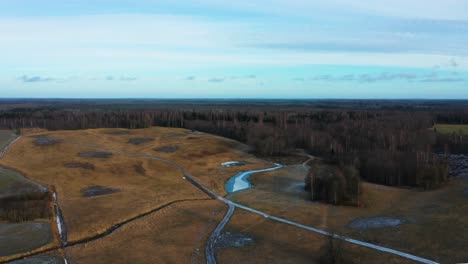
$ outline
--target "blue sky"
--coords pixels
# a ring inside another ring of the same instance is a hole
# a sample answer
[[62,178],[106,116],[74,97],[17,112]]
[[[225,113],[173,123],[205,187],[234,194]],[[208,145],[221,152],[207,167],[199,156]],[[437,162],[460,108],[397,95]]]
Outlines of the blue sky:
[[391,1],[337,0],[321,1],[307,0],[238,0],[234,1],[200,0],[174,1],[86,0],[0,0],[0,97],[131,98],[441,98],[468,98],[468,0],[395,0]]

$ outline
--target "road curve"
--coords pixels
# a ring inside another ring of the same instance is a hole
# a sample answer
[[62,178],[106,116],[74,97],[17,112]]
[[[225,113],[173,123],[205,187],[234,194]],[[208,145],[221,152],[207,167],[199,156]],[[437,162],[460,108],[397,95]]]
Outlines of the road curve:
[[[278,222],[294,226],[306,230],[326,236],[338,239],[354,244],[395,255],[418,262],[428,264],[439,264],[437,262],[424,258],[400,251],[384,247],[350,238],[308,226],[282,218],[276,217],[243,205],[231,201],[219,195],[205,186],[179,165],[172,161],[156,156],[109,149],[99,147],[74,141],[69,143],[70,144],[76,145],[102,151],[105,151],[113,153],[126,155],[131,157],[158,160],[168,164],[179,170],[184,175],[184,179],[208,195],[226,204],[230,207],[236,207]],[[229,219],[229,214],[226,214],[225,218]],[[207,260],[208,262],[208,255]]]
[[228,210],[225,216],[211,235],[208,241],[205,249],[206,261],[207,264],[215,264],[217,263],[216,258],[216,250],[215,248],[217,240],[220,236],[221,232],[232,216],[234,212],[236,207],[233,205],[229,204],[228,206]]

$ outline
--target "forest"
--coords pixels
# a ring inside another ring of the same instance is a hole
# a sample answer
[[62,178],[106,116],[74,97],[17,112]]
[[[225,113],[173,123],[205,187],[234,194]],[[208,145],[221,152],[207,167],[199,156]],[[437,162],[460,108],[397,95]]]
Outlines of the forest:
[[309,154],[323,158],[328,164],[357,171],[360,178],[370,182],[393,186],[408,186],[429,189],[436,188],[447,181],[447,162],[444,156],[450,153],[465,153],[468,149],[468,137],[457,133],[447,134],[440,134],[433,128],[435,124],[468,124],[468,111],[464,110],[468,102],[462,101],[447,102],[441,101],[305,101],[298,102],[278,101],[248,101],[244,102],[208,101],[204,102],[178,101],[173,103],[154,101],[142,101],[140,106],[137,101],[89,101],[74,102],[11,102],[0,111],[0,127],[14,129],[37,127],[53,130],[69,130],[108,127],[118,127],[135,129],[156,126],[180,127],[214,134],[238,140],[255,147],[256,154],[265,156],[286,155],[293,149],[302,148]]

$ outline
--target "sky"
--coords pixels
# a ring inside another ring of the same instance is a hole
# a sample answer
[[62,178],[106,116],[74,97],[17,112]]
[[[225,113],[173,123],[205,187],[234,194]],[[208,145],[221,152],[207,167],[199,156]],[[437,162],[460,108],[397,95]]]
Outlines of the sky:
[[277,98],[319,99],[324,98],[367,98],[372,99],[395,98],[468,99],[468,0],[330,0],[326,1],[306,0],[239,0],[231,1],[209,0],[160,0],[0,0],[0,97],[7,98]]

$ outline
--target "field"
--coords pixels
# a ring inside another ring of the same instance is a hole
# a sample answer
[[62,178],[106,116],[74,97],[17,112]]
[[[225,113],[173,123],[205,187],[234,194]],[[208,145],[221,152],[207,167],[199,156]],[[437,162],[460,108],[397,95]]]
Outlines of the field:
[[436,124],[434,127],[434,128],[438,133],[445,134],[452,134],[454,133],[464,135],[468,135],[468,125],[464,125],[444,124]]
[[[237,210],[227,227],[225,231],[234,234],[242,234],[243,236],[250,237],[254,242],[250,245],[238,247],[232,245],[229,248],[221,249],[218,255],[220,263],[302,263],[306,264],[317,263],[392,263],[396,264],[405,263],[414,263],[399,257],[389,254],[383,253],[349,244],[338,240],[333,241],[335,247],[329,247],[330,239],[315,233],[293,227],[268,220],[261,216],[253,215],[242,210]],[[332,262],[327,258],[333,255],[337,257],[336,262]]]
[[10,142],[15,138],[16,138],[16,135],[10,130],[0,130],[0,151]]
[[[231,177],[241,171],[271,167],[273,165],[248,153],[249,148],[241,143],[212,135],[184,129],[153,127],[146,129],[96,129],[69,131],[30,130],[23,136],[0,161],[0,166],[14,170],[1,169],[0,188],[4,194],[12,193],[19,184],[26,193],[46,187],[56,192],[65,224],[68,247],[57,250],[59,243],[55,219],[49,218],[19,223],[25,227],[0,221],[0,237],[14,238],[17,230],[24,230],[18,234],[20,246],[10,245],[7,240],[0,241],[4,249],[0,262],[42,249],[48,249],[43,257],[60,264],[64,257],[73,263],[205,263],[205,246],[208,238],[225,214],[227,207],[188,183],[180,171],[160,158],[177,163],[210,189],[225,196],[224,184]],[[466,260],[464,232],[468,224],[466,196],[467,180],[462,178],[452,180],[442,189],[424,192],[414,189],[393,188],[367,183],[362,184],[362,207],[334,206],[308,200],[310,195],[302,190],[308,166],[302,164],[304,157],[282,157],[282,161],[290,165],[276,171],[253,174],[250,179],[254,188],[226,196],[232,200],[272,215],[364,241],[443,262],[461,262]],[[273,221],[237,208],[217,243],[217,258],[222,263],[283,263],[286,258],[292,263],[323,263],[329,261],[328,257],[336,255],[344,263],[377,263],[383,259],[388,263],[410,263],[400,257],[327,238],[321,235]],[[401,225],[382,228],[352,228],[354,221],[368,219],[373,217],[391,217],[400,221]],[[243,166],[222,167],[222,162],[242,161]],[[35,255],[28,264],[38,260]]]
[[72,263],[94,263],[98,264],[117,263],[205,263],[204,252],[205,242],[224,214],[225,208],[220,202],[213,201],[191,201],[179,203],[161,210],[127,225],[105,238],[89,243],[68,248],[67,253]]
[[[176,162],[210,188],[220,193],[225,193],[223,184],[228,178],[241,170],[268,167],[269,163],[258,159],[245,152],[246,146],[236,142],[207,134],[196,133],[183,129],[155,128],[135,130],[109,129],[45,132],[27,135],[20,139],[0,162],[0,166],[16,169],[28,178],[45,186],[49,186],[56,191],[67,229],[68,243],[74,244],[89,240],[106,233],[115,225],[136,219],[141,215],[157,211],[162,208],[178,202],[209,198],[206,194],[193,187],[182,178],[182,174],[173,167],[161,161],[150,158],[150,155],[156,155]],[[247,164],[242,167],[223,168],[220,164],[230,160],[243,160]],[[167,146],[174,146],[176,151],[165,151]]]
[[[468,206],[466,192],[468,188],[468,180],[461,178],[452,180],[448,185],[439,190],[426,192],[414,190],[389,187],[367,183],[362,184],[363,193],[362,198],[363,207],[333,206],[318,202],[309,202],[309,194],[301,190],[303,180],[306,170],[302,165],[288,166],[278,171],[255,174],[250,178],[255,187],[242,193],[234,193],[231,198],[241,203],[276,216],[284,218],[364,241],[388,247],[445,263],[465,262],[468,256],[465,250],[466,240],[461,234],[465,233],[468,225]],[[397,227],[353,229],[349,224],[355,219],[368,219],[372,217],[392,217],[403,220],[403,224]],[[272,245],[264,252],[280,252],[283,245]]]

